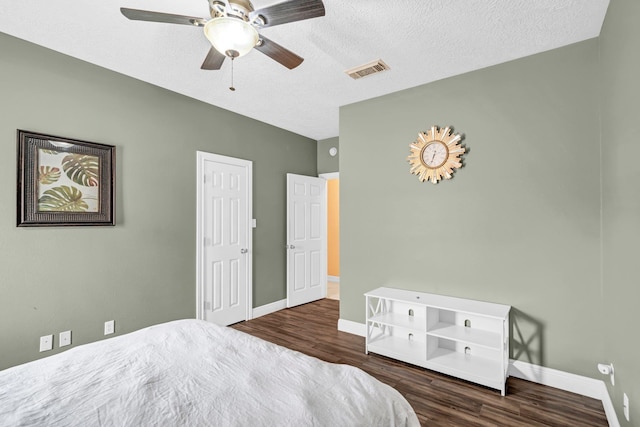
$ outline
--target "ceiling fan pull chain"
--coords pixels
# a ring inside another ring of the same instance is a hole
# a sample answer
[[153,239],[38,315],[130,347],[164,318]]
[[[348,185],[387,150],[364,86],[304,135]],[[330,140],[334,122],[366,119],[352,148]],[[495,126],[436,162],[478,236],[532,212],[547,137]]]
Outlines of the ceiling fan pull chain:
[[235,57],[231,57],[231,86],[228,88],[232,91],[235,91],[235,89],[233,81],[234,58]]

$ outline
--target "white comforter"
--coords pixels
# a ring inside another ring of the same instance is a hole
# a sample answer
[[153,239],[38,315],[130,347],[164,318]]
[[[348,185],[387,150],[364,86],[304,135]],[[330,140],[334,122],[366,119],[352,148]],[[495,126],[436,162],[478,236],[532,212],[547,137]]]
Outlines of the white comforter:
[[57,355],[0,371],[0,426],[235,426],[408,426],[419,425],[413,409],[397,391],[354,367],[327,363],[232,329],[197,320],[181,320],[154,326],[122,336],[77,347]]

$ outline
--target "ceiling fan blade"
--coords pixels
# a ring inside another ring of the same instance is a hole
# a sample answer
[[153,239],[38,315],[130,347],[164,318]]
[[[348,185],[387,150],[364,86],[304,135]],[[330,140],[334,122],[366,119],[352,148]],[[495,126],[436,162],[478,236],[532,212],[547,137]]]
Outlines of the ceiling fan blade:
[[135,9],[124,8],[120,8],[122,14],[130,20],[135,20],[155,22],[178,24],[196,26],[204,26],[208,19],[179,15]]
[[207,70],[219,70],[221,67],[226,57],[226,56],[218,52],[215,48],[211,47],[200,69]]
[[266,55],[288,68],[292,69],[300,65],[304,59],[287,49],[261,35],[260,36],[261,43],[259,42],[255,47],[255,49]]
[[252,21],[260,16],[265,23],[260,22],[260,18],[256,20],[256,26],[262,28],[318,17],[325,15],[324,3],[320,0],[289,0],[284,2],[253,11],[248,15]]

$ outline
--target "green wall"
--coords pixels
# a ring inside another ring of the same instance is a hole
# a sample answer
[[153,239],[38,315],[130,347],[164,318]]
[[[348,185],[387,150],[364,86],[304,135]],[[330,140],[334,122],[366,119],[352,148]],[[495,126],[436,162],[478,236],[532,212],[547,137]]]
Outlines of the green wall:
[[[340,153],[339,138],[335,137],[317,141],[317,152],[318,174],[335,172],[339,172],[339,161]],[[330,156],[329,151],[333,146],[339,150],[336,156]]]
[[[11,37],[0,33],[0,143],[5,153],[0,158],[0,199],[0,294],[0,369],[57,352],[57,333],[72,329],[74,345],[101,339],[104,321],[115,319],[117,333],[129,332],[154,323],[195,316],[196,150],[253,160],[254,215],[259,226],[254,231],[253,304],[259,306],[285,298],[285,206],[286,172],[316,176],[316,142],[300,136],[197,101]],[[16,128],[117,146],[117,227],[16,228]],[[39,336],[55,333],[55,351],[38,353]]]
[[[597,375],[595,364],[604,355],[600,252],[600,170],[598,68],[598,39],[592,40],[340,108],[341,237],[341,318],[364,323],[364,292],[383,285],[513,305],[512,358],[587,376]],[[453,126],[455,131],[464,135],[464,167],[456,172],[453,179],[436,184],[422,183],[409,172],[409,144],[432,125]]]
[[631,420],[633,425],[640,425],[640,337],[634,320],[640,297],[638,258],[640,251],[640,166],[635,162],[640,156],[640,120],[638,103],[640,99],[640,58],[638,43],[640,39],[640,5],[637,1],[623,0],[611,0],[600,38],[602,113],[603,219],[605,327],[604,343],[606,360],[613,362],[616,375],[616,386],[609,385],[610,394],[622,425],[628,425],[622,413],[623,392],[627,393],[631,401]]

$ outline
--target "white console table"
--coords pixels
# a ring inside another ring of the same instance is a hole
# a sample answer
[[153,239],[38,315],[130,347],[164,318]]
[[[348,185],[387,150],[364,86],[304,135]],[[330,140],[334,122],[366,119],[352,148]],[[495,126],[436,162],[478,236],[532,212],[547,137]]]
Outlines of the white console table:
[[499,390],[505,396],[509,354],[509,316],[510,306],[498,304],[385,287],[381,287],[365,294],[366,298],[366,353],[372,352],[476,383]]

